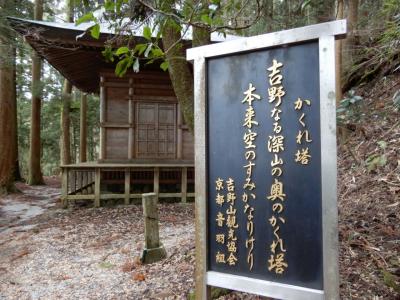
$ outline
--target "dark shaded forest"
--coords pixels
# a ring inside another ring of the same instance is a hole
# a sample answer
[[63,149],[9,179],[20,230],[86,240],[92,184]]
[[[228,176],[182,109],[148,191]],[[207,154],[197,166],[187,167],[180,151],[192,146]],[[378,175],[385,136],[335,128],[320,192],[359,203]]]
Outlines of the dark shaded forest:
[[[61,209],[60,192],[60,166],[98,160],[100,155],[101,123],[99,95],[83,93],[46,61],[11,27],[10,16],[30,20],[77,24],[92,22],[85,35],[101,42],[101,25],[106,19],[118,33],[104,43],[103,59],[115,65],[115,75],[122,78],[127,74],[139,74],[147,63],[157,62],[164,73],[169,75],[187,130],[192,134],[194,125],[192,69],[185,59],[185,47],[209,44],[212,31],[225,35],[250,36],[341,19],[347,19],[348,32],[346,38],[336,41],[336,115],[337,123],[340,288],[341,299],[400,300],[400,4],[400,0],[300,0],[210,1],[46,0],[0,0],[0,275],[0,298],[8,299],[53,298],[140,299],[192,299],[194,295],[194,204],[160,203],[160,236],[168,252],[167,260],[149,266],[142,264],[139,257],[144,238],[144,230],[141,206],[117,206],[107,203],[108,207],[93,208],[85,203],[73,202],[69,209]],[[255,296],[223,290],[214,290],[213,299],[262,299]],[[131,26],[137,22],[143,27],[141,42],[133,44],[130,34]],[[182,37],[189,25],[192,29],[192,42],[185,41]],[[87,105],[85,135],[82,134],[82,110]]]

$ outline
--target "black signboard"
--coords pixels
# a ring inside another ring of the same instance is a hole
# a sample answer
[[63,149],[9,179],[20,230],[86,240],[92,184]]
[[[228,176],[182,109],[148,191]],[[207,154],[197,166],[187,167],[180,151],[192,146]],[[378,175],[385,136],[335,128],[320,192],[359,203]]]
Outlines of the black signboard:
[[207,179],[208,193],[208,270],[217,271],[322,290],[323,286],[322,263],[321,180],[319,73],[319,47],[316,41],[297,45],[209,59],[207,63],[208,113],[207,147],[208,165]]
[[195,113],[196,239],[196,299],[208,299],[210,285],[281,299],[310,300],[339,299],[337,207],[336,192],[336,144],[335,39],[343,37],[346,32],[346,21],[341,20],[200,47],[188,50],[188,59],[194,61]]

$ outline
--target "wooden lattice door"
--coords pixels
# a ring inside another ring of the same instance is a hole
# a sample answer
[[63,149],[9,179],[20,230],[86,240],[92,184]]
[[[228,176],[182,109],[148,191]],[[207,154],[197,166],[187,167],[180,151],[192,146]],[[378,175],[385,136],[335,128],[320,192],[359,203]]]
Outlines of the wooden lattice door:
[[136,158],[176,158],[176,104],[148,103],[138,103],[136,111],[137,112],[136,119]]

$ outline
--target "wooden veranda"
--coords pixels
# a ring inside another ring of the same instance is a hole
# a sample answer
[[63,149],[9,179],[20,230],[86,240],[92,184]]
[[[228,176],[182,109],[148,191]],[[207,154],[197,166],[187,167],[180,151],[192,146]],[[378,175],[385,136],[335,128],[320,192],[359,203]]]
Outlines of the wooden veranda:
[[[190,187],[192,187],[194,182],[194,167],[193,163],[169,163],[165,162],[157,163],[125,163],[121,164],[88,162],[61,166],[62,174],[62,203],[65,208],[71,201],[84,200],[93,201],[95,207],[101,206],[101,200],[122,199],[126,205],[130,204],[132,199],[141,199],[143,192],[153,192],[157,194],[159,198],[181,198],[181,202],[186,202],[189,197],[194,197],[194,191],[190,191]],[[164,191],[160,190],[160,184],[179,186],[179,191]],[[112,190],[107,190],[106,185],[110,185],[115,188]],[[147,187],[147,190],[140,190]],[[116,189],[119,185],[121,189]]]
[[[175,94],[169,74],[160,69],[160,60],[149,64],[143,62],[138,73],[130,71],[122,78],[115,75],[116,62],[106,62],[102,53],[106,42],[115,36],[105,29],[101,31],[100,38],[96,39],[84,34],[89,25],[37,21],[14,18],[8,18],[11,25],[29,43],[42,59],[46,60],[77,88],[84,93],[98,94],[100,99],[99,125],[100,129],[97,161],[86,163],[87,141],[87,113],[88,107],[85,95],[81,99],[79,163],[61,166],[62,176],[62,200],[64,207],[75,201],[93,201],[96,208],[109,199],[128,204],[142,198],[142,193],[154,192],[161,198],[175,198],[185,202],[194,195],[194,137],[183,117],[182,108]],[[143,37],[139,35],[134,37],[134,43],[143,43]],[[212,41],[221,41],[220,37],[213,36]],[[188,40],[183,43],[189,48],[192,43]]]

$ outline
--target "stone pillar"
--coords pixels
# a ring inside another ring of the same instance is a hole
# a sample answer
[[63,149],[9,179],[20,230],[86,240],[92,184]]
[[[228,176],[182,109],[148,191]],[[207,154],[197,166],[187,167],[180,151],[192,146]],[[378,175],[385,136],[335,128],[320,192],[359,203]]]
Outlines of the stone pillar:
[[166,252],[163,246],[159,240],[159,225],[158,210],[157,206],[158,202],[158,195],[155,193],[148,193],[146,194],[142,194],[142,198],[143,212],[145,220],[145,248],[143,251],[141,259],[142,263],[152,263],[161,260],[166,257]]

